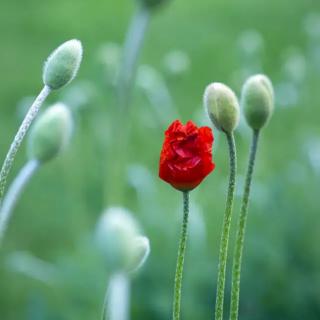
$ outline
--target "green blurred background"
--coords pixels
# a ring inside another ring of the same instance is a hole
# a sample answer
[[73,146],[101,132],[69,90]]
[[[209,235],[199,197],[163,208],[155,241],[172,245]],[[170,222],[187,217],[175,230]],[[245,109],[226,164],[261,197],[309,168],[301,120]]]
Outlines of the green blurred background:
[[[107,178],[116,160],[112,157],[115,146],[114,118],[117,106],[112,85],[122,43],[135,6],[132,0],[78,1],[0,0],[0,147],[0,155],[2,160],[29,102],[41,89],[42,62],[57,45],[71,38],[80,38],[86,51],[78,78],[69,87],[51,95],[49,102],[64,101],[73,109],[77,121],[72,145],[60,158],[42,168],[30,183],[16,209],[0,253],[0,320],[77,319],[98,319],[108,278],[107,267],[96,257],[92,240],[97,221],[104,209],[116,204],[129,208],[134,214],[151,242],[152,252],[145,266],[132,279],[132,319],[170,319],[174,272],[181,218],[181,195],[157,178],[158,162],[164,128],[178,116],[184,121],[192,118],[196,123],[210,125],[202,106],[202,96],[205,86],[212,81],[226,82],[239,94],[246,76],[259,72],[267,73],[274,82],[277,98],[276,111],[269,126],[264,130],[259,151],[248,224],[241,291],[240,320],[320,319],[320,125],[320,3],[315,0],[244,0],[240,1],[208,0],[187,1],[175,0],[168,6],[154,13],[142,51],[133,102],[127,116],[130,122],[129,143],[123,172],[125,188],[121,203],[112,203],[111,196],[114,182]],[[217,168],[192,195],[189,245],[187,250],[182,307],[184,320],[213,319],[218,250],[228,172],[226,140],[215,131],[214,156]],[[236,136],[239,153],[239,174],[235,216],[238,215],[251,132],[242,121]],[[18,156],[11,179],[26,160],[24,146]],[[232,235],[236,224],[234,219]]]

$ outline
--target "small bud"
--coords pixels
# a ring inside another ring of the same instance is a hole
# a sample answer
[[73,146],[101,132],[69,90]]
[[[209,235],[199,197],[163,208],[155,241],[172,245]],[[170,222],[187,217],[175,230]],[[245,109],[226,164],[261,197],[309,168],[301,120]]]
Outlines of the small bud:
[[137,0],[140,2],[146,7],[149,8],[155,8],[159,6],[164,4],[165,3],[171,1],[169,0]]
[[225,85],[221,83],[213,83],[208,85],[205,91],[204,96],[204,104],[210,118],[214,125],[220,130],[225,132],[230,133],[238,126],[240,110],[238,100],[234,92],[230,88]]
[[61,45],[51,53],[44,65],[43,74],[43,78],[44,84],[54,90],[60,88],[64,86],[73,80],[77,73],[79,69],[82,58],[83,51],[81,42],[78,40],[69,40]]
[[141,268],[147,259],[150,253],[150,243],[148,238],[143,236],[138,236],[134,241],[134,250],[131,264],[133,268],[132,271],[135,271]]
[[110,270],[114,272],[119,271],[125,271],[127,272],[136,270],[143,264],[149,253],[149,243],[148,239],[139,235],[139,227],[129,211],[120,207],[114,207],[105,211],[98,223],[96,234],[96,241],[98,249],[102,254]]
[[68,108],[63,104],[60,103],[48,108],[36,121],[31,131],[29,139],[29,149],[28,149],[30,158],[45,162],[50,160],[59,154],[67,145],[70,140],[73,126],[73,122],[71,114]]
[[256,75],[249,78],[245,83],[242,90],[241,104],[243,107],[245,115],[247,122],[252,129],[258,130],[265,126],[269,120],[273,112],[274,106],[274,93],[272,84],[268,77],[264,75]]

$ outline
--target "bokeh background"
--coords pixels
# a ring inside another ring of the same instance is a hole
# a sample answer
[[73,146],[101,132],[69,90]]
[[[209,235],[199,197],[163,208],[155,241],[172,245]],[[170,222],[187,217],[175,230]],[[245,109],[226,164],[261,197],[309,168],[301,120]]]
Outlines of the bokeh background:
[[[65,89],[51,95],[49,103],[63,101],[75,112],[76,126],[72,145],[60,158],[42,168],[27,187],[16,209],[0,253],[0,320],[26,319],[79,320],[98,319],[109,275],[107,266],[97,259],[92,239],[99,216],[109,206],[120,205],[130,209],[151,241],[152,252],[145,266],[132,279],[131,319],[170,319],[174,271],[181,219],[181,195],[157,177],[158,161],[164,130],[171,121],[178,117],[185,121],[191,119],[198,124],[210,125],[202,106],[202,96],[205,86],[212,81],[221,81],[231,86],[238,95],[247,76],[259,72],[267,73],[276,87],[276,111],[268,127],[263,131],[256,169],[248,223],[241,291],[241,320],[320,319],[320,202],[319,198],[320,180],[320,3],[316,0],[244,0],[240,1],[208,0],[187,1],[177,0],[153,14],[142,51],[132,103],[124,121],[117,123],[118,129],[130,122],[127,150],[121,178],[125,182],[122,196],[113,201],[113,182],[108,178],[117,159],[113,158],[114,142],[120,131],[114,132],[114,122],[117,105],[113,85],[123,41],[136,4],[133,0],[79,1],[0,0],[0,155],[2,160],[30,100],[42,87],[41,74],[43,61],[56,46],[71,38],[80,38],[85,48],[84,59],[77,79]],[[225,138],[215,131],[214,157],[217,169],[192,193],[190,235],[186,259],[182,310],[184,320],[213,319],[218,250],[228,172],[228,158]],[[236,134],[239,157],[239,170],[235,215],[232,231],[234,235],[251,133],[243,120]],[[24,146],[19,153],[11,179],[27,159]]]

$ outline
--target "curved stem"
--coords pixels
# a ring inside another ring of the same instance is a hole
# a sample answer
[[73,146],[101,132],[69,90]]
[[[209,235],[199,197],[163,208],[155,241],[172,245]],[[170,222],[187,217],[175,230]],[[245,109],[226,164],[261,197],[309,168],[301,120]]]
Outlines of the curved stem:
[[230,229],[232,214],[234,195],[235,191],[236,179],[237,162],[236,151],[236,147],[233,133],[226,133],[229,148],[230,168],[229,184],[223,225],[220,245],[219,258],[217,285],[216,303],[215,310],[215,320],[223,320],[224,295],[225,288],[226,268],[228,252],[228,246]]
[[14,161],[16,154],[22,142],[24,137],[28,130],[32,122],[36,116],[41,106],[52,90],[48,86],[44,86],[43,88],[28,111],[23,121],[18,130],[10,147],[5,159],[0,172],[0,204],[3,197],[7,179]]
[[181,233],[179,246],[178,253],[175,278],[174,287],[173,312],[173,320],[179,320],[180,318],[181,292],[182,286],[183,271],[185,252],[186,248],[187,236],[187,232],[189,212],[189,192],[184,190],[183,195],[183,220]]
[[118,273],[111,276],[107,291],[105,296],[103,308],[102,316],[101,320],[129,320],[130,291],[130,282],[127,274],[123,273]]
[[20,195],[24,189],[24,188],[34,174],[37,170],[41,164],[36,160],[30,160],[22,169],[17,176],[11,185],[3,201],[0,211],[0,242],[1,242],[7,227],[10,218],[14,208]]
[[240,293],[240,288],[241,266],[246,226],[251,185],[255,161],[259,137],[259,131],[254,131],[251,144],[249,160],[246,177],[244,191],[238,225],[235,247],[234,255],[233,259],[232,278],[231,300],[230,313],[230,320],[238,320],[239,299]]

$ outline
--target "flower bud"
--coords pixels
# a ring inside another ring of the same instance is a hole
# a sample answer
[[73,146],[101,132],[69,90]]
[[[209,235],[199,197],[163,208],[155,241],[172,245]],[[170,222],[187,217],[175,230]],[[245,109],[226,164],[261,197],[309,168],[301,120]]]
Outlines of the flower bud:
[[154,8],[159,6],[169,1],[170,0],[137,0],[140,1],[145,7],[150,8]]
[[238,100],[234,92],[230,88],[225,85],[221,83],[213,83],[208,85],[205,91],[204,96],[204,104],[210,118],[213,123],[218,129],[227,133],[230,133],[235,130],[239,122],[239,118],[240,110]]
[[147,259],[150,253],[150,243],[148,238],[143,236],[139,236],[134,239],[134,250],[131,264],[133,268],[133,272],[141,268]]
[[139,235],[139,227],[129,211],[120,207],[114,207],[105,211],[98,223],[96,234],[96,243],[98,248],[105,260],[108,266],[112,272],[124,271],[127,272],[138,269],[145,261],[150,251],[148,239]]
[[51,53],[44,65],[43,74],[43,78],[44,84],[54,90],[60,88],[64,86],[73,80],[77,73],[79,69],[82,58],[83,49],[80,41],[74,39],[66,42],[61,45]]
[[70,140],[73,126],[72,116],[68,108],[63,104],[60,103],[48,108],[36,121],[30,133],[28,150],[30,158],[35,159],[41,162],[45,162],[50,160],[59,154],[67,145]]
[[243,107],[245,115],[247,122],[252,129],[258,130],[265,126],[269,120],[272,114],[274,107],[274,93],[272,84],[268,77],[264,75],[256,75],[249,78],[245,83],[242,90],[241,104]]

